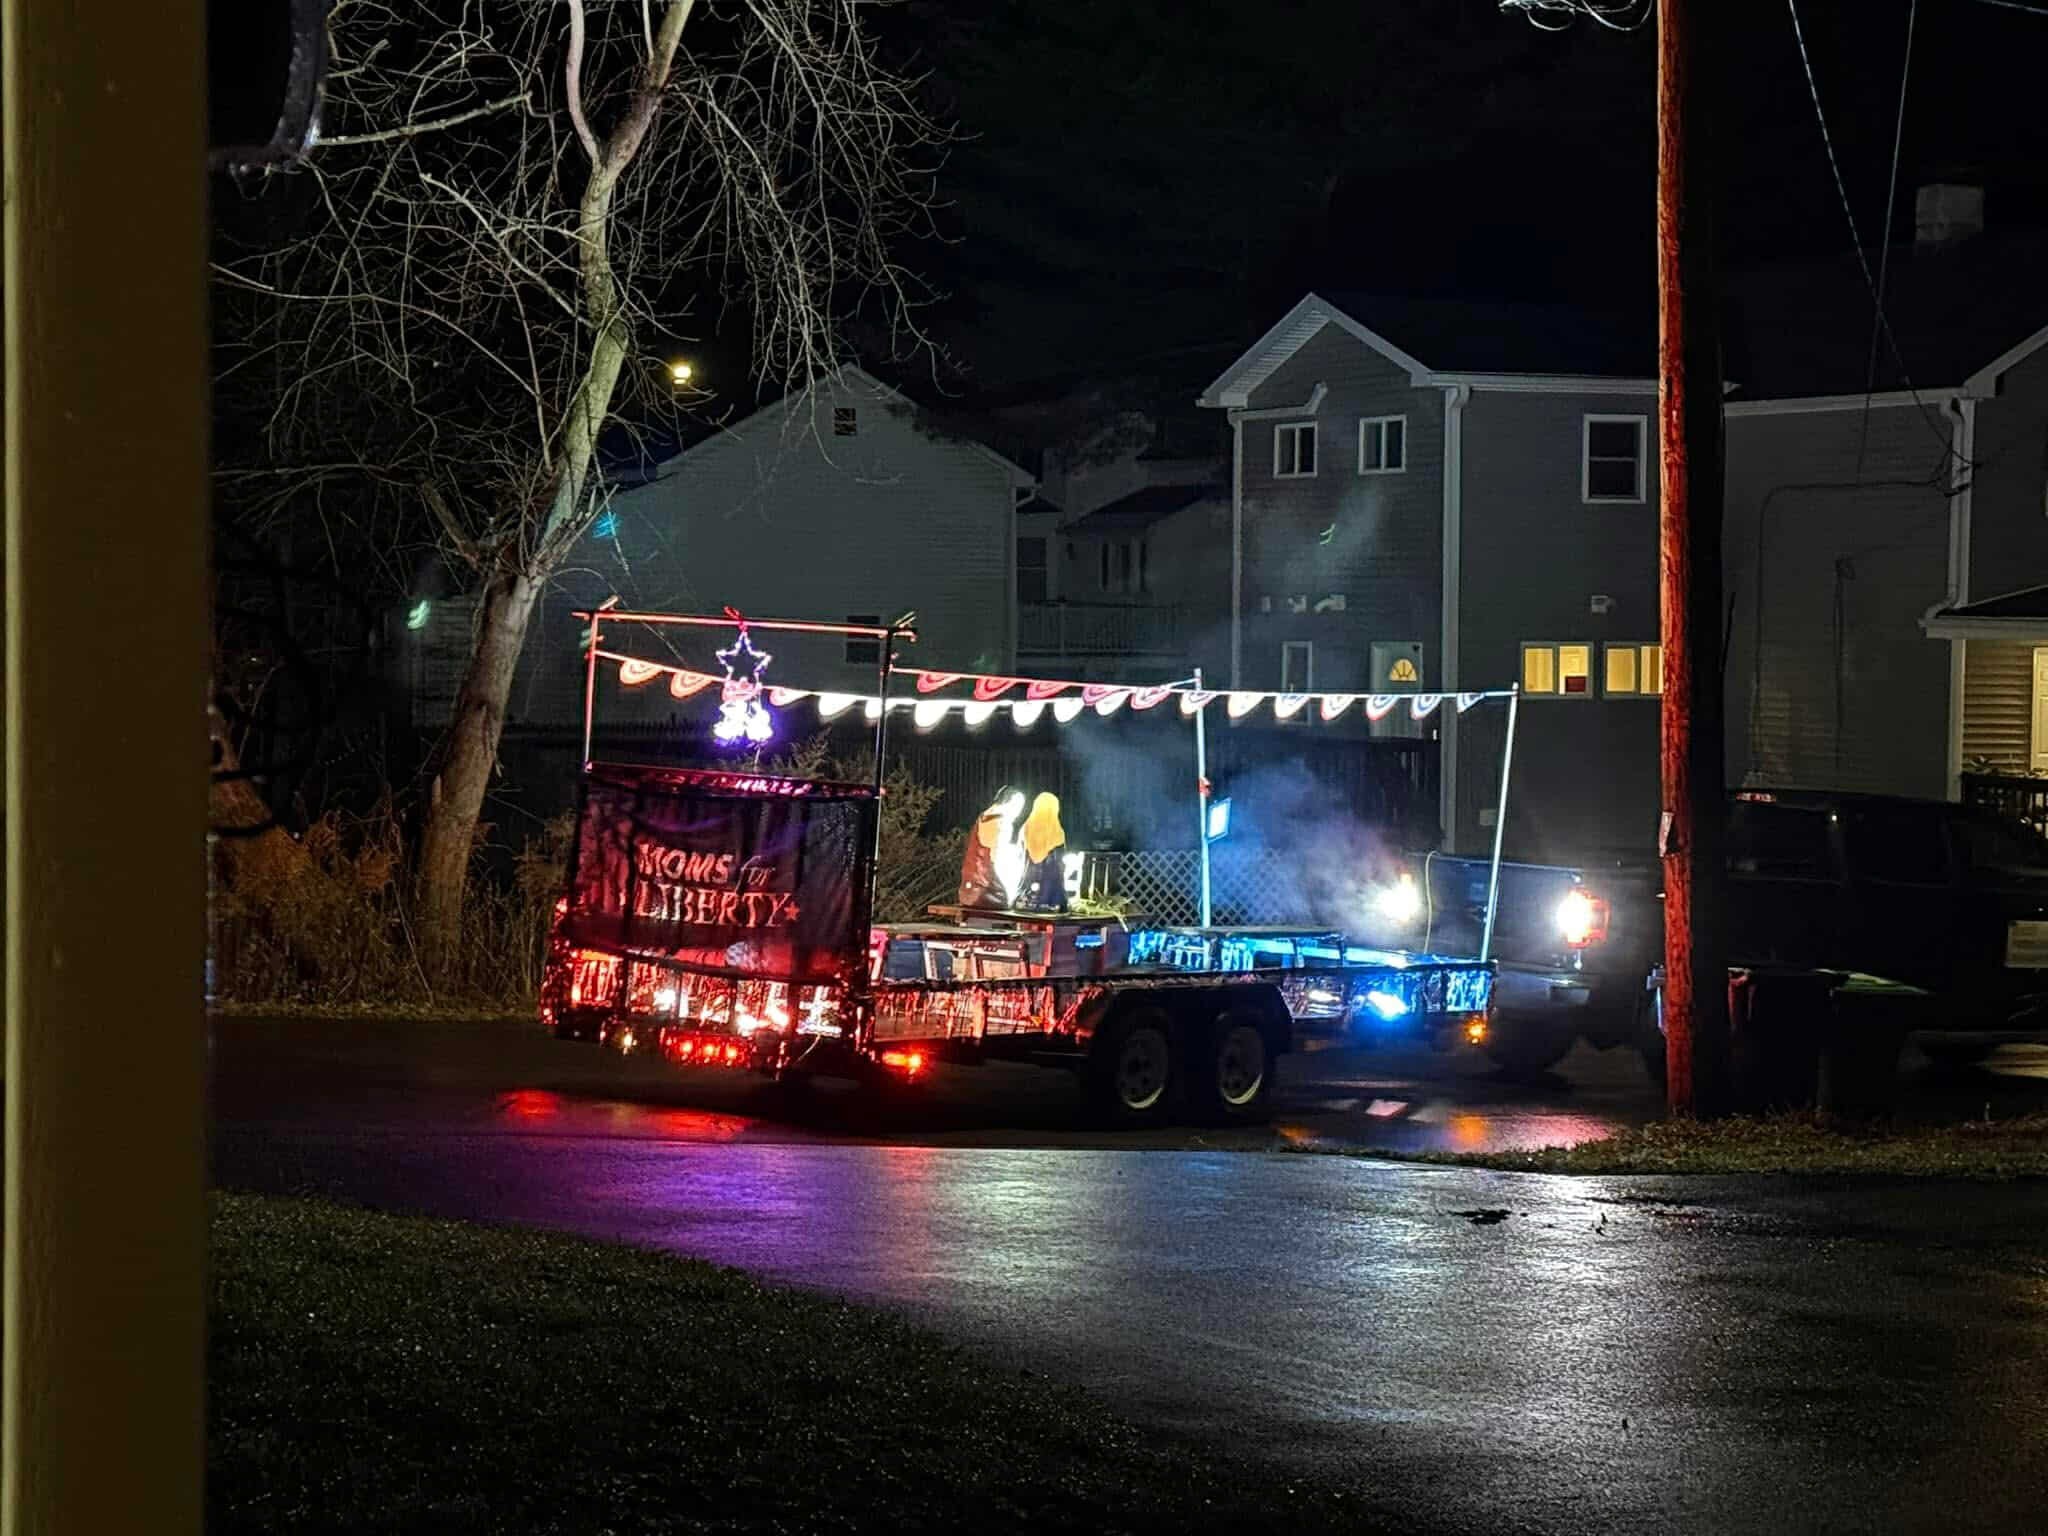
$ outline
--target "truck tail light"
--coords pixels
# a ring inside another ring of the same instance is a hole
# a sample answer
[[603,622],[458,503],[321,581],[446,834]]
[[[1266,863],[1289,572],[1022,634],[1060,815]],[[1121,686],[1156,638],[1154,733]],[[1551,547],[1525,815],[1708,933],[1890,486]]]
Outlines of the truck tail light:
[[882,1052],[881,1059],[883,1066],[900,1071],[910,1078],[918,1075],[926,1065],[926,1058],[923,1052],[915,1051],[899,1051],[891,1050]]
[[1583,890],[1575,889],[1565,895],[1557,910],[1557,923],[1565,944],[1572,949],[1582,949],[1604,941],[1609,933],[1610,905],[1606,900],[1592,896]]

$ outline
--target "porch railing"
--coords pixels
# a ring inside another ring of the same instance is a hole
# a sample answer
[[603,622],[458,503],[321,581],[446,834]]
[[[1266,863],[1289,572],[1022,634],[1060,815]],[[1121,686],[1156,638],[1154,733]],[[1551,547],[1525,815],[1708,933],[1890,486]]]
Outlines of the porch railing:
[[2044,836],[2048,836],[2048,779],[2011,775],[1967,773],[1961,776],[1961,797],[1964,803],[1990,808],[2005,816],[2028,825]]
[[1020,604],[1018,646],[1020,657],[1058,657],[1166,655],[1177,652],[1184,630],[1182,609],[1171,605],[1125,605],[1056,602]]

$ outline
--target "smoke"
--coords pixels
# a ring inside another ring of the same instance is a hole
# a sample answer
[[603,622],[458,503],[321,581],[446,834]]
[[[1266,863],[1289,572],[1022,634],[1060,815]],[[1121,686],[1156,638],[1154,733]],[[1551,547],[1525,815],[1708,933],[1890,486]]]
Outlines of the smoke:
[[[1307,921],[1357,932],[1369,922],[1374,894],[1398,874],[1401,864],[1397,830],[1375,826],[1332,801],[1331,793],[1298,758],[1241,772],[1216,790],[1232,800],[1231,832],[1212,857],[1225,893],[1242,886],[1247,910],[1239,921]],[[1285,914],[1252,908],[1262,885],[1269,891],[1276,877],[1287,885],[1292,907]]]

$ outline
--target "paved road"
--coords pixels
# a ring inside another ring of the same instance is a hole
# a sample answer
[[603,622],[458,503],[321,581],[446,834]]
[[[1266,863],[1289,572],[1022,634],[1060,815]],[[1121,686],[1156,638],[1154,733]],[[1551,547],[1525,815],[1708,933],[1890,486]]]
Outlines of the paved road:
[[[1096,1388],[1139,1416],[1360,1480],[1400,1526],[1463,1531],[2034,1531],[2048,1513],[2048,1187],[1553,1179],[1203,1148],[1089,1145],[1042,1106],[995,1127],[952,1109],[890,1135],[825,1110],[810,1127],[776,1129],[734,1108],[694,1107],[657,1071],[498,1030],[413,1031],[225,1024],[218,1043],[216,1177],[235,1187],[334,1192],[383,1206],[540,1225],[694,1254],[901,1307],[983,1347]],[[1344,1061],[1292,1084],[1283,1119],[1343,1126],[1376,1118],[1326,1106],[1392,1084],[1498,1127],[1513,1117],[1470,1107],[1498,1086],[1404,1077],[1385,1063]],[[1568,1076],[1549,1094],[1610,1103]],[[2019,1091],[1987,1078],[1967,1091]]]

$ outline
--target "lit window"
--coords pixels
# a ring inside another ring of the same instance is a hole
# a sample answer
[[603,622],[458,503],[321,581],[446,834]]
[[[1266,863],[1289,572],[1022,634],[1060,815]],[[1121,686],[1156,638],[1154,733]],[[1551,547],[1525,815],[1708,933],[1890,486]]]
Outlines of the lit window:
[[1312,422],[1276,425],[1274,439],[1274,474],[1276,478],[1313,477],[1316,472],[1316,424]]
[[1592,645],[1584,643],[1527,643],[1522,647],[1523,661],[1522,668],[1523,690],[1526,694],[1555,697],[1591,697]]
[[857,407],[834,407],[832,414],[833,435],[837,437],[849,437],[857,435],[858,427]]
[[1587,503],[1604,502],[1642,503],[1645,499],[1645,449],[1647,417],[1639,416],[1586,415],[1583,425],[1582,497]]
[[1604,693],[1608,696],[1635,697],[1654,697],[1661,692],[1662,670],[1661,645],[1631,642],[1604,645]]
[[1362,418],[1359,424],[1358,473],[1363,474],[1400,472],[1405,470],[1405,416]]

